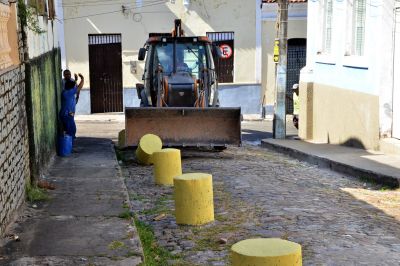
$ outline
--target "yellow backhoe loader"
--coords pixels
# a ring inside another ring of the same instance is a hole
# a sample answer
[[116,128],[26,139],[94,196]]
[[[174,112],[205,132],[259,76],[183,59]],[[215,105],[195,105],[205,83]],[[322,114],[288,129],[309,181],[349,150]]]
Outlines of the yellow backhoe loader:
[[241,145],[241,113],[240,108],[227,108],[219,107],[217,78],[213,58],[213,53],[220,53],[219,48],[213,45],[207,37],[201,36],[194,36],[190,37],[184,36],[180,20],[177,19],[172,33],[151,33],[144,47],[139,50],[138,60],[145,61],[145,66],[143,78],[143,84],[136,84],[137,94],[140,100],[140,107],[129,107],[125,108],[126,124],[126,145],[131,146],[137,146],[140,138],[145,134],[152,133],[160,136],[165,146],[202,146],[223,147],[228,144]]

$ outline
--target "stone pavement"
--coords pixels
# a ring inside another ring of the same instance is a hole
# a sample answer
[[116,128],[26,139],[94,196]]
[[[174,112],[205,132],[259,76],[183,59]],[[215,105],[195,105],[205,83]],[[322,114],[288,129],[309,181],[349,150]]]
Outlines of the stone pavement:
[[[261,138],[271,136],[271,121],[244,121],[243,126],[244,147],[230,147],[221,153],[186,149],[182,151],[184,172],[204,172],[213,174],[215,214],[216,222],[207,225],[196,227],[176,225],[173,214],[174,210],[171,187],[154,186],[151,167],[138,166],[133,160],[128,160],[122,165],[122,173],[128,190],[132,210],[139,221],[153,228],[157,245],[170,252],[168,265],[227,265],[230,245],[240,240],[252,237],[280,237],[300,243],[303,247],[304,265],[399,265],[400,239],[400,191],[365,182],[350,175],[342,174],[282,155],[269,149],[253,146],[261,143]],[[142,261],[142,252],[136,232],[130,221],[119,219],[118,215],[125,211],[127,195],[112,148],[111,139],[115,140],[124,123],[121,115],[77,117],[79,137],[77,143],[77,152],[68,158],[58,158],[46,178],[57,186],[56,190],[51,192],[51,200],[34,208],[30,203],[9,233],[19,235],[21,242],[10,241],[0,249],[0,264],[17,265],[134,265]],[[130,150],[125,150],[128,159],[135,154]],[[321,150],[329,153],[329,147]]]
[[75,144],[75,152],[69,157],[57,157],[46,176],[46,180],[55,185],[56,189],[50,192],[50,200],[42,203],[28,203],[22,214],[17,221],[6,234],[18,235],[20,241],[10,241],[0,250],[0,265],[124,265],[138,265],[142,260],[142,251],[135,227],[131,225],[133,221],[117,217],[127,211],[128,196],[124,182],[120,175],[119,169],[111,140],[107,139],[90,137],[79,137]]
[[329,168],[335,171],[347,174],[392,187],[399,187],[400,179],[400,155],[384,154],[380,152],[370,151],[349,147],[327,144],[316,144],[299,140],[294,140],[288,139],[284,140],[272,139],[263,139],[261,145],[287,154],[295,158],[323,167]]
[[[137,219],[153,228],[159,246],[169,251],[174,257],[167,262],[171,265],[227,265],[229,261],[229,250],[232,244],[244,239],[258,237],[277,237],[293,241],[303,245],[303,265],[400,265],[400,191],[390,189],[362,181],[352,176],[342,174],[297,160],[265,148],[256,147],[246,144],[242,147],[231,147],[220,153],[206,151],[182,149],[183,172],[204,172],[213,174],[215,222],[202,226],[184,226],[175,224],[174,212],[173,188],[154,185],[152,166],[139,166],[132,160],[127,160],[122,170],[128,188],[133,210],[137,215]],[[126,156],[133,156],[130,152]]]

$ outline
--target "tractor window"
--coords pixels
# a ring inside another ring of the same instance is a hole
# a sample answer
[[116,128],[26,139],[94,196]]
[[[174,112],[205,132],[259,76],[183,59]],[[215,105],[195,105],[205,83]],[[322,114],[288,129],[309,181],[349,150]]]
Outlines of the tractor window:
[[163,44],[158,44],[155,46],[154,61],[154,66],[157,66],[159,63],[163,67],[164,73],[168,74],[172,72],[173,68],[173,44],[171,43],[161,43]]
[[185,71],[190,73],[195,79],[199,78],[199,72],[202,68],[207,67],[206,50],[205,45],[197,43],[178,43],[176,46],[176,69],[179,73],[179,71]]

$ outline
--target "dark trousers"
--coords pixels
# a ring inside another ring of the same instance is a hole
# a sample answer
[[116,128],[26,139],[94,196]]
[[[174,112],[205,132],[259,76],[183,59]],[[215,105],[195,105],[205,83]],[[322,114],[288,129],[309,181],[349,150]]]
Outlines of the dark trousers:
[[62,115],[60,118],[62,122],[63,126],[63,129],[66,133],[74,138],[75,138],[76,132],[76,125],[74,119],[74,117],[70,115]]
[[297,130],[298,128],[298,124],[299,122],[298,115],[293,115],[293,123],[296,128]]

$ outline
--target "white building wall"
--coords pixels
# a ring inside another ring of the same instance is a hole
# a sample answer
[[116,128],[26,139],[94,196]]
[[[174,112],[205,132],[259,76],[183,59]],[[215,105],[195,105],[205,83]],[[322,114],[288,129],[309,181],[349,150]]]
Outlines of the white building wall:
[[42,33],[33,32],[32,30],[28,30],[27,38],[28,46],[28,54],[31,59],[37,57],[50,51],[60,46],[58,28],[58,24],[60,24],[60,21],[56,22],[56,20],[49,20],[47,16],[37,16],[39,29],[43,31]]
[[[273,60],[273,55],[274,41],[276,37],[276,27],[278,8],[278,4],[264,4],[262,11],[262,88],[261,93],[265,110],[265,114],[267,118],[271,118],[274,111],[275,94],[275,70],[276,64]],[[297,38],[307,38],[307,3],[295,4],[289,4],[289,12],[288,35],[288,39]],[[307,41],[307,47],[309,44]]]
[[380,35],[384,33],[378,30],[380,19],[379,10],[382,5],[371,4],[373,0],[369,0],[367,6],[365,48],[365,56],[361,57],[346,55],[346,40],[349,29],[347,20],[349,4],[348,1],[333,1],[333,17],[332,52],[326,55],[322,49],[323,38],[322,35],[322,26],[324,7],[324,1],[309,1],[308,5],[309,9],[307,64],[307,70],[313,70],[313,81],[317,83],[378,95],[379,91],[377,84],[379,80],[377,67],[380,63],[380,58],[376,56],[376,45],[382,37]]
[[65,44],[65,40],[64,35],[65,37],[64,28],[64,22],[63,24],[64,17],[62,3],[63,5],[63,0],[55,0],[55,10],[57,19],[55,22],[57,28],[61,58],[61,64],[62,70],[66,70],[66,55]]
[[[391,135],[393,119],[392,115],[393,107],[393,78],[395,74],[393,70],[394,65],[393,61],[394,39],[393,35],[394,27],[394,10],[395,0],[367,0],[367,5],[365,41],[365,56],[360,57],[354,56],[346,56],[346,40],[349,30],[347,20],[351,14],[349,10],[351,2],[337,0],[333,2],[333,21],[332,54],[325,54],[322,50],[322,26],[324,7],[324,1],[308,1],[307,66],[302,70],[301,82],[312,82],[363,93],[379,96],[379,115],[380,135],[384,137]],[[355,102],[359,106],[362,102]]]
[[395,20],[394,13],[395,1],[385,0],[383,1],[374,1],[373,5],[379,5],[380,9],[378,14],[380,17],[380,22],[377,27],[377,33],[379,34],[375,40],[377,41],[374,48],[378,59],[376,66],[380,77],[378,81],[379,86],[380,104],[379,102],[380,114],[380,132],[382,137],[391,137],[392,133],[393,119],[393,110],[395,103],[393,103],[393,90],[395,89],[394,78],[400,74],[394,72],[394,33],[393,35],[395,26],[394,21]]
[[[395,75],[395,73],[400,73],[400,2],[397,2],[396,5],[394,23],[395,21],[394,30],[394,49],[393,74],[394,78],[393,91],[393,98],[392,102],[393,116],[393,122],[392,137],[395,138],[400,139],[400,75]],[[383,112],[388,112],[387,108],[385,108],[385,102],[383,108]]]
[[[235,94],[239,87],[235,85],[248,84],[260,87],[260,74],[261,70],[259,56],[262,49],[256,50],[260,45],[256,35],[259,34],[261,22],[256,19],[262,17],[256,12],[260,7],[260,0],[246,1],[237,0],[225,1],[221,0],[187,1],[178,0],[174,1],[162,1],[154,3],[143,1],[140,8],[136,0],[129,4],[125,1],[109,1],[107,5],[99,3],[93,4],[83,2],[78,5],[73,4],[77,1],[63,0],[64,18],[66,65],[73,72],[81,72],[85,77],[85,88],[90,88],[88,53],[88,34],[105,33],[122,33],[122,55],[123,73],[124,103],[138,106],[139,102],[134,89],[136,83],[141,83],[144,66],[142,62],[137,62],[137,53],[139,48],[143,46],[150,32],[171,32],[174,19],[181,18],[186,35],[204,35],[208,32],[233,31],[235,35],[235,49],[234,82],[233,86],[224,87],[224,91],[231,88],[230,93]],[[81,100],[77,107],[77,113],[90,113],[90,105],[79,106],[90,101]],[[131,70],[131,65],[137,65],[137,71],[133,74]],[[247,104],[260,104],[260,98],[256,103],[250,102]],[[126,5],[123,13],[121,6]],[[131,99],[124,99],[127,97],[134,97]]]

